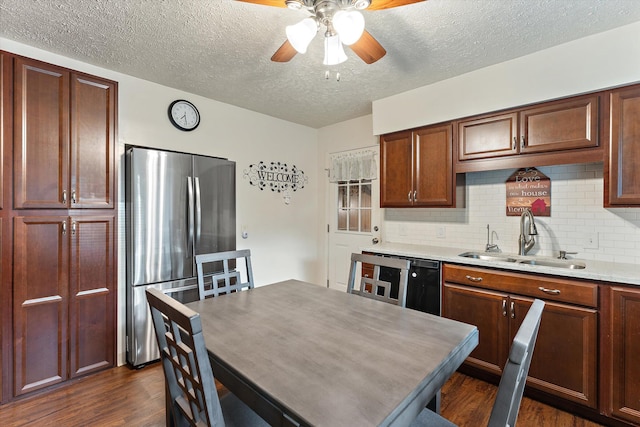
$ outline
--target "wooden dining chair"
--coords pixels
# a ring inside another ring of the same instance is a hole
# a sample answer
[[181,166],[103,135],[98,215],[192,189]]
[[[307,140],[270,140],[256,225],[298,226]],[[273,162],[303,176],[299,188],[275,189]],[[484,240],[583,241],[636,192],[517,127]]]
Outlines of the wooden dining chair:
[[[406,295],[410,261],[396,258],[386,257],[375,255],[353,253],[351,256],[351,264],[347,290],[348,293],[355,294],[404,307],[406,306]],[[392,294],[391,282],[379,279],[381,267],[395,269],[399,271],[399,276],[398,295]],[[363,274],[356,287],[356,276],[358,264],[362,267],[367,264],[372,265],[373,269],[372,277],[365,277]]]
[[[504,368],[498,388],[497,394],[488,424],[489,427],[511,427],[515,426],[532,357],[545,303],[541,300],[536,299],[531,306],[520,327],[513,341],[506,364]],[[424,409],[410,427],[426,426],[443,427],[455,426],[456,425],[434,412],[428,409]]]
[[220,399],[217,393],[214,378],[202,331],[201,320],[199,314],[158,290],[152,288],[145,291],[150,309],[166,381],[167,399],[167,425],[186,426],[267,426],[268,424],[234,395],[230,392]]
[[[254,288],[253,276],[251,262],[251,254],[249,249],[241,250],[211,253],[196,255],[195,259],[197,271],[199,296],[201,300],[209,296],[216,296],[233,292]],[[236,261],[244,261],[246,272],[246,281],[242,281],[241,272],[236,269]]]

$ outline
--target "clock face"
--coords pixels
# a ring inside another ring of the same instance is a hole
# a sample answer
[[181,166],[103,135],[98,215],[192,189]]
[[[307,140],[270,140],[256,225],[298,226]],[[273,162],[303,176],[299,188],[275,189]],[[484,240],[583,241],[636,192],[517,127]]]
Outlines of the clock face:
[[185,100],[176,100],[170,104],[168,111],[170,122],[177,128],[184,131],[192,131],[200,124],[200,116],[196,107],[191,103]]

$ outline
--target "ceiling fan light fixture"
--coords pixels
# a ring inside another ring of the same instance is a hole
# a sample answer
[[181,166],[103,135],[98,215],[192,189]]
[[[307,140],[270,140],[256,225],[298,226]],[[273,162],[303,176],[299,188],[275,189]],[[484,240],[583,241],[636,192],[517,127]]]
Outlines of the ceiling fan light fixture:
[[302,8],[303,4],[302,0],[285,0],[285,5],[286,3],[287,8],[294,10],[299,10]]
[[310,43],[315,36],[318,30],[317,22],[312,18],[306,18],[296,24],[287,26],[286,31],[287,38],[296,51],[302,54],[306,53],[308,47]]
[[359,10],[365,9],[370,6],[371,2],[371,0],[356,0],[354,3],[354,7]]
[[325,65],[336,65],[342,63],[348,59],[344,51],[342,44],[338,35],[334,35],[332,36],[325,36],[325,53],[323,63]]
[[332,20],[333,26],[339,35],[342,43],[346,45],[350,45],[358,41],[364,32],[365,23],[364,16],[358,11],[353,11],[340,10],[335,13]]

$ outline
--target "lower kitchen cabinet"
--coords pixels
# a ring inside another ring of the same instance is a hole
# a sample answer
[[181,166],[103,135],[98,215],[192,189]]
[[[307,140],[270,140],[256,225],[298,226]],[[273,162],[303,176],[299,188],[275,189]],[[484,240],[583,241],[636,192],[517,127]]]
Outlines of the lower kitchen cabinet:
[[[598,352],[598,334],[597,285],[580,282],[478,268],[449,265],[445,265],[443,271],[443,316],[476,325],[480,334],[480,341],[478,346],[466,361],[465,365],[489,374],[501,375],[513,339],[534,298],[544,299],[546,303],[527,381],[528,386],[551,396],[555,396],[595,409],[598,404],[597,358]],[[576,305],[568,303],[564,300],[572,299],[572,295],[576,296]],[[590,307],[578,305],[586,302]]]
[[638,363],[640,352],[640,289],[628,288],[615,286],[610,289],[610,299],[611,319],[607,334],[610,341],[607,351],[611,359],[611,404],[610,410],[612,416],[640,425],[640,363]]
[[81,215],[77,216],[23,216],[14,218],[13,321],[14,349],[14,396],[20,395],[56,384],[71,378],[114,365],[115,357],[114,345],[115,297],[113,266],[115,259],[115,217]]

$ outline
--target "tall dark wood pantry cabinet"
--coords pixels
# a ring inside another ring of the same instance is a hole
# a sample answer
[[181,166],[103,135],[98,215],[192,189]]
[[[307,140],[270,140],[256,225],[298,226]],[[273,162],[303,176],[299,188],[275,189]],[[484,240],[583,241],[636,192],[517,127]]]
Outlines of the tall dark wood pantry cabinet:
[[[117,83],[53,65],[2,52],[2,141],[3,153],[2,266],[2,401],[115,365],[116,285],[116,258],[115,163]],[[3,327],[7,318],[11,327]]]

